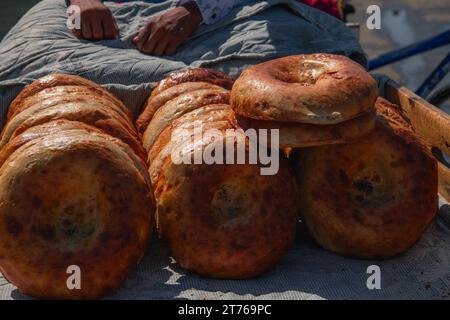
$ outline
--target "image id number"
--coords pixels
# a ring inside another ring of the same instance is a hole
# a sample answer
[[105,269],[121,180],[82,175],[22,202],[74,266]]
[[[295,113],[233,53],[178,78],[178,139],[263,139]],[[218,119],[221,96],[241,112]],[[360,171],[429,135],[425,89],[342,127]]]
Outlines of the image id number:
[[270,315],[271,313],[271,305],[245,305],[235,304],[231,304],[229,305],[223,305],[222,308],[222,314],[225,315],[265,315]]

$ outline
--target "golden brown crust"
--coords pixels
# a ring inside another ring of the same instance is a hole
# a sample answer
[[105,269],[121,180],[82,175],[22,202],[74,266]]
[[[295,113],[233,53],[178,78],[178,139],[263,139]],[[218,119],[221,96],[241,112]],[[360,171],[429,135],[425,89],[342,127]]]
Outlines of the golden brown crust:
[[203,128],[237,128],[237,124],[234,113],[229,105],[225,104],[215,104],[211,105],[208,105],[201,107],[189,112],[172,122],[172,124],[164,129],[162,133],[160,134],[150,150],[148,159],[151,161],[162,148],[170,143],[172,139],[172,133],[174,129],[192,131],[195,125],[201,124]]
[[70,121],[62,119],[48,122],[42,125],[35,126],[30,128],[26,130],[21,134],[10,140],[0,151],[0,168],[13,152],[26,143],[32,140],[48,135],[63,131],[79,129],[84,130],[90,132],[101,132],[100,130],[92,126],[76,121]]
[[[69,130],[34,139],[19,147],[0,168],[0,265],[0,269],[4,276],[24,293],[35,297],[64,299],[97,298],[118,288],[130,271],[143,255],[153,221],[152,194],[150,188],[126,152],[104,134]],[[80,266],[81,275],[81,290],[68,290],[67,285],[68,275],[67,268],[72,265]]]
[[[320,125],[304,124],[289,122],[265,121],[248,118],[240,116],[236,117],[239,124],[244,130],[253,129],[257,130],[262,129],[270,130],[279,129],[279,148],[299,148],[334,144],[347,143],[359,139],[373,130],[375,126],[376,114],[375,108],[371,108],[369,111],[362,114],[357,117],[338,124],[328,125]],[[268,133],[269,144],[271,135]]]
[[322,247],[341,254],[358,258],[377,259],[389,258],[410,248],[420,237],[432,220],[437,210],[437,163],[422,140],[415,135],[410,126],[396,111],[396,107],[383,99],[379,99],[376,106],[379,115],[375,130],[361,139],[350,144],[327,146],[300,150],[294,158],[301,194],[301,210],[304,221],[311,235]]
[[99,94],[99,95],[106,96],[113,101],[126,112],[129,112],[122,102],[113,95],[99,85],[89,80],[78,76],[66,74],[51,74],[36,80],[22,90],[9,107],[7,118],[8,119],[12,118],[18,111],[23,100],[45,89],[60,86],[81,86],[90,88]]
[[[175,259],[182,267],[208,277],[231,279],[242,279],[256,276],[268,270],[281,259],[293,242],[298,218],[297,186],[284,158],[280,159],[280,171],[274,176],[260,176],[260,166],[247,164],[243,165],[209,165],[205,164],[193,165],[185,164],[175,165],[168,156],[163,163],[160,174],[155,184],[155,194],[158,199],[158,210],[157,217],[159,234],[167,241]],[[188,152],[197,152],[192,145],[184,149]]]
[[[204,106],[185,114],[176,120],[159,135],[148,154],[149,172],[152,181],[155,182],[161,170],[161,167],[167,157],[169,157],[173,149],[183,143],[188,139],[193,139],[194,132],[192,128],[200,122],[202,126],[202,132],[209,129],[216,129],[222,131],[229,129],[237,128],[237,124],[234,115],[234,113],[229,105],[221,104]],[[186,130],[188,132],[182,132]]]
[[118,105],[106,92],[104,89],[100,90],[96,88],[81,86],[71,86],[68,85],[64,86],[58,86],[44,89],[30,96],[16,100],[14,111],[7,121],[10,121],[16,115],[30,107],[31,107],[37,104],[48,106],[48,107],[67,102],[94,102],[104,107],[102,108],[112,109],[122,116],[123,119],[132,126],[131,115],[128,109],[122,105]]
[[201,68],[190,68],[171,73],[168,77],[159,82],[152,92],[152,96],[155,96],[168,89],[176,85],[187,82],[207,82],[222,87],[222,88],[230,90],[233,85],[233,80],[222,72],[217,71],[213,69]]
[[115,143],[122,151],[126,152],[135,165],[135,166],[140,172],[144,180],[150,185],[150,181],[148,175],[145,162],[142,158],[137,155],[135,151],[131,149],[129,145],[114,137],[109,135],[105,135],[101,130],[93,126],[77,121],[71,121],[63,119],[45,122],[44,124],[31,127],[9,141],[0,151],[0,168],[13,153],[22,146],[31,141],[37,139],[47,136],[56,134],[65,131],[71,131],[71,134],[80,133],[94,135],[111,142]]
[[[157,224],[160,236],[167,240],[173,255],[180,266],[206,276],[219,278],[238,279],[256,276],[270,269],[283,256],[294,240],[298,215],[297,186],[284,158],[280,159],[280,170],[275,176],[261,176],[259,164],[245,165],[197,164],[174,164],[171,152],[176,151],[182,157],[195,158],[194,154],[203,152],[203,148],[210,148],[225,141],[225,131],[236,129],[237,125],[234,113],[228,104],[215,104],[196,108],[178,117],[158,136],[149,153],[150,164],[149,171],[155,190],[158,205]],[[238,131],[231,131],[232,141],[241,140],[247,146],[245,136]],[[194,141],[194,125],[202,124],[202,137]],[[212,128],[222,134],[220,138],[214,138],[205,133]]]
[[156,140],[160,133],[175,120],[184,114],[203,106],[213,104],[225,104],[229,103],[229,91],[221,88],[212,90],[210,89],[198,90],[181,95],[162,106],[157,110],[143,135],[142,141],[144,148],[148,151]]
[[158,109],[169,101],[183,94],[198,90],[207,89],[217,89],[221,88],[211,83],[203,82],[186,82],[174,86],[163,91],[156,95],[151,95],[148,99],[145,104],[142,112],[138,118],[136,122],[136,126],[139,133],[141,136],[144,133],[153,116]]
[[343,56],[327,54],[306,55],[290,56],[262,63],[249,68],[242,73],[233,86],[231,97],[231,104],[236,113],[246,117],[262,120],[267,120],[306,123],[313,124],[335,124],[351,119],[369,110],[373,105],[378,94],[376,81],[358,64]]
[[45,123],[53,120],[62,119],[77,121],[92,125],[130,145],[130,146],[138,155],[144,159],[146,158],[145,152],[140,143],[135,129],[125,121],[115,110],[104,108],[102,105],[95,102],[68,102],[49,107],[44,104],[37,103],[33,106],[26,109],[11,119],[4,127],[0,143],[0,147],[3,147],[8,141],[31,127]]

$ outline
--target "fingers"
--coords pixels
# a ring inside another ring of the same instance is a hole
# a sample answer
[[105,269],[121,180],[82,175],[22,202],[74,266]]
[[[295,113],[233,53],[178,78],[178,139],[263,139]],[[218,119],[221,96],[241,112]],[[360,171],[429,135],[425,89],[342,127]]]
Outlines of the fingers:
[[73,31],[72,32],[76,38],[80,39],[82,38],[82,34],[81,29],[77,29],[75,28],[71,30]]
[[104,37],[104,39],[114,39],[118,37],[119,35],[119,29],[116,22],[115,23],[115,19],[111,16],[112,17],[108,17],[103,20],[102,21],[102,26]]
[[102,21],[102,28],[105,40],[106,39],[114,39],[115,37],[115,33],[114,24],[111,22],[107,20],[103,20],[105,21]]
[[154,23],[150,22],[146,27],[144,27],[132,41],[137,46],[138,50],[144,53],[157,56],[161,56],[170,52],[175,52],[177,47],[182,43],[178,38],[173,36],[168,30],[164,28],[160,28],[156,29]]
[[87,40],[95,40],[97,41],[107,39],[116,39],[119,35],[119,29],[117,25],[114,20],[108,19],[98,21],[94,21],[92,24],[88,22],[82,24],[81,30],[74,29],[73,31],[74,35],[78,38],[83,38]]
[[165,55],[171,55],[175,53],[177,49],[197,28],[200,22],[191,11],[184,7],[176,7],[158,16],[152,18],[151,22],[146,25],[132,41],[141,52],[158,56]]
[[156,56],[162,56],[166,52],[166,48],[168,47],[170,39],[167,37],[163,37],[157,44],[154,50],[153,49],[153,54]]
[[142,51],[145,43],[146,43],[151,33],[152,26],[153,24],[151,20],[146,26],[142,28],[138,34],[134,37],[132,41],[137,47],[140,51]]
[[171,56],[175,54],[178,48],[182,43],[182,41],[177,40],[170,42],[165,51],[165,55],[167,55]]
[[154,42],[151,42],[148,50],[143,49],[143,52],[147,54],[151,54],[156,56],[171,55],[175,54],[178,47],[183,43],[183,39],[169,35],[164,34],[159,37],[155,37]]
[[160,45],[160,43],[164,41],[165,39],[165,33],[163,30],[159,29],[160,30],[153,31],[147,40],[147,42],[143,45],[142,52],[148,54],[154,54],[156,47]]
[[99,21],[92,21],[91,25],[92,29],[92,36],[94,40],[100,40],[104,39],[103,27],[102,26],[102,22],[101,20]]
[[81,30],[73,30],[73,34],[78,38],[82,38],[88,40],[96,40],[113,39],[119,36],[119,29],[111,11],[104,5],[100,2],[91,2],[88,1],[80,3],[81,7]]
[[92,40],[93,38],[93,34],[91,24],[89,19],[82,19],[81,24],[81,33],[83,38],[85,39]]
[[120,30],[118,25],[115,19],[113,18],[115,17],[112,17],[114,26],[115,33],[115,37],[119,37],[120,35]]

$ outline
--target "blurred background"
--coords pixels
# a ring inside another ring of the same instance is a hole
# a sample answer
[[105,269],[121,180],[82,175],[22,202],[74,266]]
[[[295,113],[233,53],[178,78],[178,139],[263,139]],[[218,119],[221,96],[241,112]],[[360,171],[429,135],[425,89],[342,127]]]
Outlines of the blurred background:
[[[356,8],[356,14],[349,16],[349,22],[357,22],[361,24],[360,35],[360,41],[369,58],[380,54],[430,37],[450,28],[450,0],[353,0],[349,2]],[[387,74],[393,79],[413,90],[417,88],[437,65],[450,51],[450,43],[448,45],[411,58],[406,59],[392,65],[375,70],[377,72]],[[376,3],[381,8],[382,20],[381,30],[369,30],[365,25],[367,17],[366,10],[368,6]],[[439,87],[450,83],[450,75],[443,80]]]
[[[368,56],[372,57],[387,51],[416,42],[436,34],[450,27],[450,0],[350,0],[349,2],[355,7],[356,13],[349,16],[349,22],[357,22],[361,24],[360,35],[360,41]],[[415,57],[407,59],[390,66],[382,68],[376,71],[388,75],[393,79],[413,90],[418,86],[450,49],[449,45]],[[0,39],[4,36],[8,31],[29,8],[40,0],[1,0],[0,23]],[[382,30],[368,30],[366,26],[367,15],[366,10],[368,6],[373,4],[380,5],[382,16]],[[450,83],[449,75],[440,86]]]
[[4,37],[11,27],[15,26],[14,25],[26,11],[41,0],[0,0],[2,5],[0,8],[0,40]]

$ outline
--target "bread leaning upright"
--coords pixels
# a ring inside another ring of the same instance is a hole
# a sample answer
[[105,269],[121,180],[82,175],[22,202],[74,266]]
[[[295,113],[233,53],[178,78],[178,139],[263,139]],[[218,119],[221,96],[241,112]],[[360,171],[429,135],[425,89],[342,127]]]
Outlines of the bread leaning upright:
[[[50,75],[34,82],[13,102],[10,116],[3,133],[3,147],[0,152],[0,272],[24,293],[35,297],[61,299],[97,298],[112,292],[118,288],[143,255],[154,221],[154,199],[145,163],[134,141],[137,133],[125,107],[114,97],[99,86],[79,77],[67,75]],[[124,139],[124,135],[128,135],[131,139]],[[29,113],[36,108],[37,113]]]
[[[211,78],[213,82],[227,77],[214,71],[210,77],[203,70],[191,69],[171,76],[162,81],[149,101],[158,101],[160,96],[173,97],[156,110],[144,134],[144,145],[148,152],[149,171],[154,188],[157,205],[157,226],[159,234],[169,245],[171,252],[179,265],[204,276],[228,279],[241,279],[257,276],[270,269],[282,258],[294,241],[298,216],[298,192],[295,180],[283,155],[278,153],[279,171],[273,175],[261,175],[261,169],[264,165],[260,162],[249,163],[250,142],[237,125],[235,115],[229,104],[229,91],[216,86],[194,85],[193,80],[206,81]],[[228,156],[236,159],[241,152],[247,160],[243,163],[232,163],[224,161]],[[218,155],[223,152],[224,163],[207,160],[205,154]],[[229,153],[219,147],[229,143],[234,149]],[[164,94],[179,88],[183,93],[179,95]],[[201,162],[188,161],[201,157]],[[188,160],[179,162],[176,158]]]

